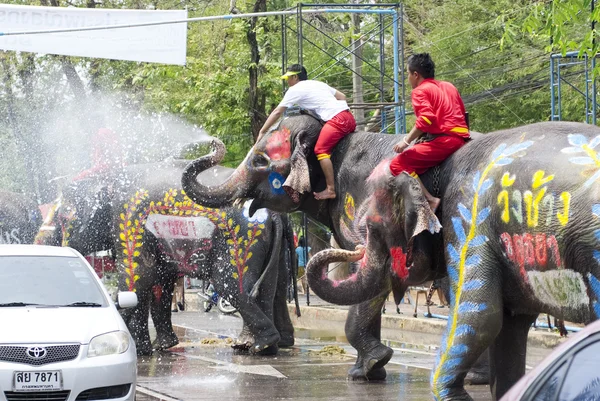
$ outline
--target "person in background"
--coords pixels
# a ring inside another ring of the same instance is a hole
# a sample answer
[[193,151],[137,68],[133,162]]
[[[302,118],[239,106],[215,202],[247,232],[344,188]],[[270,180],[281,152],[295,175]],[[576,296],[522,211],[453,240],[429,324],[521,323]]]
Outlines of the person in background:
[[184,302],[184,275],[180,274],[177,279],[175,283],[172,299],[172,312],[185,311]]
[[124,166],[124,157],[119,139],[115,132],[105,126],[103,117],[100,115],[94,115],[90,117],[92,126],[94,126],[96,130],[91,140],[92,153],[91,155],[92,163],[91,167],[81,172],[73,178],[73,181],[81,180],[97,174],[100,174],[115,168]]
[[305,258],[308,254],[308,258],[312,257],[311,248],[307,246],[304,236],[301,236],[298,241],[298,245],[295,250],[297,258],[298,270],[298,274],[297,279],[300,279],[302,288],[304,294],[307,294],[309,290],[306,274],[306,266],[309,260]]

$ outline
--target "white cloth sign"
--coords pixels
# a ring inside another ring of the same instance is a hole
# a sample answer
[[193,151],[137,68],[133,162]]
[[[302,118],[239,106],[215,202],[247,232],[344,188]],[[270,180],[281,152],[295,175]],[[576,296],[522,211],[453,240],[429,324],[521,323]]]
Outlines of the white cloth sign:
[[187,19],[187,10],[166,11],[70,8],[53,7],[23,6],[0,4],[0,49],[62,55],[185,65],[186,48],[187,22],[181,23],[124,28],[83,31],[73,31],[61,33],[46,33],[2,36],[2,34],[13,32],[82,28],[87,27],[135,24]]

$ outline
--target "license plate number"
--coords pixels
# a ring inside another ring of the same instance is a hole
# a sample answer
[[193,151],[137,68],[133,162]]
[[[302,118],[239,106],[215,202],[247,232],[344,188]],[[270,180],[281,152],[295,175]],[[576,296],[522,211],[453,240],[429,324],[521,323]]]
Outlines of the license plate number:
[[61,371],[16,371],[14,374],[14,391],[47,391],[62,390],[62,376]]

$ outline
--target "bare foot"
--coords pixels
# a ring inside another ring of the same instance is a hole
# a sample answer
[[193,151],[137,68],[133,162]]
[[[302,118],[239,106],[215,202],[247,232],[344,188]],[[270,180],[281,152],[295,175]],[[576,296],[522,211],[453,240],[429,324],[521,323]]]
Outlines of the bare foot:
[[314,195],[317,200],[332,199],[336,198],[336,192],[327,188],[323,191],[316,193],[314,193]]
[[428,200],[430,207],[434,214],[435,214],[436,211],[441,201],[439,198],[432,198]]

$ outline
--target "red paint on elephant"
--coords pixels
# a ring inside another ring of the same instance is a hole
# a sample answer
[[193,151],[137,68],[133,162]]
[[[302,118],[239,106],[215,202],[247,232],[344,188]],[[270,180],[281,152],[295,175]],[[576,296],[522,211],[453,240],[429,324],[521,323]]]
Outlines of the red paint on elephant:
[[550,248],[553,258],[554,262],[558,268],[562,267],[561,257],[560,256],[558,244],[556,238],[552,235],[547,238],[547,244],[548,248]]
[[535,235],[535,258],[539,265],[545,269],[547,264],[547,249],[546,234],[541,233]]
[[[529,233],[511,235],[507,233],[501,233],[500,239],[504,247],[504,251],[508,259],[519,267],[519,271],[522,277],[526,280],[528,279],[527,270],[532,270],[543,271],[554,268],[558,269],[562,268],[561,260],[558,247],[558,244],[554,235],[548,235],[543,233],[539,233],[534,236]],[[549,252],[552,256],[553,267],[549,262],[548,256]]]
[[403,252],[401,247],[394,247],[390,249],[390,253],[392,258],[392,271],[396,273],[396,274],[401,280],[405,280],[408,276],[408,269],[406,263],[406,254]]
[[291,155],[291,146],[290,142],[291,132],[286,128],[281,129],[281,130],[273,132],[269,137],[266,146],[266,152],[270,159],[274,161],[285,159],[289,159]]

